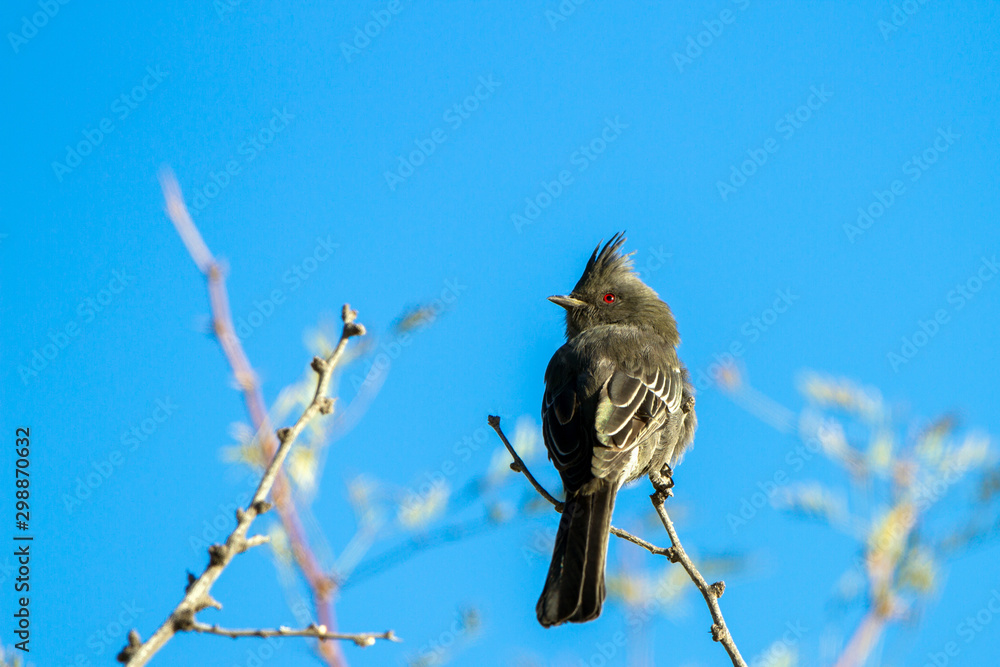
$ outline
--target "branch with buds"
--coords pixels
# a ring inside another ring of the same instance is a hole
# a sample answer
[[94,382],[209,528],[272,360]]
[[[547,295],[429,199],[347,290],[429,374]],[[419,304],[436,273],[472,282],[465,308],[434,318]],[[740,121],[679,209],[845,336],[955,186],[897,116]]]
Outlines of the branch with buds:
[[[275,630],[226,630],[196,621],[196,614],[209,607],[221,609],[222,605],[210,595],[211,588],[235,556],[268,541],[265,535],[247,536],[254,519],[273,508],[267,498],[283,479],[282,466],[297,438],[313,419],[333,412],[334,400],[327,394],[334,372],[350,339],[365,334],[364,326],[356,322],[357,312],[345,304],[342,310],[343,329],[338,343],[328,357],[314,357],[311,368],[317,373],[317,384],[312,400],[292,426],[273,431],[256,377],[232,325],[222,266],[210,252],[188,212],[175,179],[169,174],[164,174],[163,181],[169,216],[196,264],[207,280],[211,305],[213,330],[232,368],[257,431],[273,453],[248,507],[236,509],[236,526],[223,544],[215,544],[208,548],[209,563],[199,577],[189,573],[184,597],[153,635],[144,642],[134,628],[128,635],[128,643],[118,655],[118,660],[132,667],[144,666],[177,632],[195,632],[233,637],[263,637],[280,636],[313,637],[320,640],[320,652],[325,661],[332,665],[343,664],[339,652],[328,647],[327,640],[350,640],[361,646],[372,645],[377,639],[398,640],[391,630],[383,633],[342,634],[330,631],[326,622],[301,630],[282,628]],[[324,586],[324,601],[329,593]]]
[[379,639],[395,642],[399,640],[391,630],[381,633],[365,633],[349,634],[328,632],[325,626],[312,624],[307,628],[300,630],[289,628],[284,626],[274,629],[228,629],[197,622],[192,626],[191,631],[206,634],[211,634],[228,637],[234,639],[244,637],[266,638],[279,637],[308,637],[323,640],[349,640],[361,647],[371,646]]
[[[649,496],[671,542],[671,547],[659,547],[628,532],[612,526],[610,532],[620,538],[642,547],[652,554],[664,556],[672,563],[680,563],[704,598],[714,621],[711,630],[713,640],[722,644],[735,667],[747,667],[725,623],[718,600],[725,592],[725,583],[721,581],[708,584],[684,549],[665,507],[666,498],[671,496],[672,482],[655,473],[649,476],[656,490]],[[513,471],[522,473],[541,496],[550,502],[559,513],[564,505],[553,496],[536,480],[513,447],[502,430],[499,417],[491,415],[487,421],[498,435],[513,459],[510,467]]]

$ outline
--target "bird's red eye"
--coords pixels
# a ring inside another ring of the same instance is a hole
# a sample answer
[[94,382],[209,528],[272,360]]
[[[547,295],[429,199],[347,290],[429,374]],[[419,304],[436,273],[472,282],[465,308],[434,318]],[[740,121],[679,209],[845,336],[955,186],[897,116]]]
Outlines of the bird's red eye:
[[616,296],[612,293],[606,293],[603,297],[604,302],[608,304],[614,303],[616,300]]

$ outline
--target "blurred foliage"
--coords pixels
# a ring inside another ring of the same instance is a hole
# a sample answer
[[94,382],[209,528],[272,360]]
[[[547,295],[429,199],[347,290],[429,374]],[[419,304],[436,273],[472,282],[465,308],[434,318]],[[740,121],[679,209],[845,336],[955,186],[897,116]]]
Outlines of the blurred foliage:
[[[496,529],[526,515],[553,512],[546,501],[536,502],[538,497],[530,487],[524,488],[521,476],[511,472],[509,454],[485,425],[464,441],[469,455],[475,450],[492,451],[490,463],[481,474],[473,475],[456,488],[455,483],[460,458],[458,454],[445,458],[437,468],[417,474],[412,486],[402,487],[361,475],[350,482],[350,500],[358,521],[358,534],[367,536],[364,543],[338,557],[336,569],[345,587],[389,569],[409,559],[415,553]],[[515,426],[512,442],[527,464],[537,461],[543,453],[539,428],[530,418],[521,418]],[[377,541],[394,543],[368,556]]]
[[798,651],[796,647],[782,640],[777,640],[752,659],[749,663],[750,667],[797,667],[799,663]]
[[834,587],[834,606],[842,610],[862,608],[865,614],[846,643],[838,640],[832,651],[824,650],[823,662],[835,661],[836,667],[863,666],[879,646],[886,629],[893,624],[918,619],[923,607],[936,599],[942,589],[942,572],[956,553],[985,543],[1000,534],[1000,514],[994,501],[1000,490],[1000,467],[988,436],[973,430],[962,430],[956,414],[946,414],[933,421],[912,419],[905,406],[887,404],[879,390],[845,379],[812,372],[805,374],[798,386],[806,404],[797,414],[752,387],[740,362],[724,365],[715,375],[716,386],[742,407],[782,433],[796,433],[803,443],[795,449],[796,461],[810,461],[815,454],[833,462],[835,469],[823,471],[825,481],[796,478],[776,486],[768,495],[772,505],[791,514],[820,522],[847,536],[855,543],[857,555]]
[[772,502],[784,510],[822,522],[854,539],[858,556],[836,585],[836,601],[845,607],[861,605],[867,612],[838,658],[837,666],[864,665],[892,623],[917,618],[923,606],[934,600],[942,588],[942,570],[957,550],[971,546],[995,530],[997,508],[989,506],[997,478],[996,455],[986,434],[960,430],[958,417],[950,413],[928,423],[904,418],[902,409],[887,405],[878,391],[844,379],[808,373],[800,385],[807,403],[799,416],[799,433],[806,446],[815,448],[845,473],[845,482],[833,487],[816,481],[790,484],[772,497]]
[[0,667],[31,667],[31,663],[25,663],[22,658],[19,651],[15,651],[12,647],[5,648],[0,644]]
[[[818,442],[824,455],[846,472],[850,488],[834,490],[816,481],[789,487],[775,497],[778,506],[819,519],[856,539],[860,556],[857,567],[867,584],[862,588],[841,587],[843,594],[867,596],[867,605],[887,618],[902,618],[910,614],[936,590],[942,563],[954,549],[942,549],[944,542],[956,546],[956,537],[966,532],[967,521],[987,496],[973,493],[975,476],[990,479],[997,459],[987,436],[974,432],[959,433],[957,417],[948,414],[932,422],[903,425],[877,391],[845,380],[809,373],[800,387],[808,402],[800,417],[800,433],[806,443]],[[946,511],[935,512],[945,496],[965,494],[964,502],[950,502]],[[849,508],[847,498],[855,499]]]
[[479,611],[475,608],[461,609],[458,620],[450,626],[435,638],[424,643],[415,654],[407,658],[406,663],[408,667],[435,667],[449,663],[457,657],[461,650],[476,639],[481,629],[482,621]]

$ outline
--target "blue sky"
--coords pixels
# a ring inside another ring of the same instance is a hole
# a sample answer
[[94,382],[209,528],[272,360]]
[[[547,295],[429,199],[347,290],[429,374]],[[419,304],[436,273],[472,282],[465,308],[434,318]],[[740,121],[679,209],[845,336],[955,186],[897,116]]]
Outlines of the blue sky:
[[[349,301],[372,332],[386,332],[402,310],[452,292],[456,299],[394,359],[386,384],[355,429],[332,445],[314,514],[337,552],[355,532],[345,484],[360,473],[406,488],[453,457],[455,444],[483,430],[487,413],[537,416],[545,363],[562,341],[562,316],[544,297],[571,289],[595,243],[624,228],[638,268],[678,316],[686,365],[698,372],[735,349],[752,386],[796,413],[803,404],[796,383],[803,369],[816,369],[875,386],[914,419],[956,411],[966,427],[999,433],[994,390],[1000,320],[998,144],[998,6],[986,1],[892,3],[712,1],[682,7],[604,3],[291,3],[277,8],[246,0],[160,5],[13,1],[0,10],[3,104],[2,265],[3,433],[31,426],[34,664],[106,664],[125,640],[120,623],[149,635],[180,598],[185,569],[200,571],[205,559],[188,541],[247,489],[247,477],[220,454],[245,412],[218,347],[202,330],[208,306],[203,282],[164,214],[157,173],[166,164],[175,171],[209,248],[227,260],[233,316],[248,318],[281,296],[244,342],[269,399],[300,376],[309,358],[303,334]],[[857,620],[858,610],[832,612],[826,602],[853,553],[850,539],[765,507],[748,530],[730,531],[726,519],[797,443],[706,384],[699,395],[697,444],[678,474],[679,528],[690,551],[746,555],[757,565],[729,580],[723,611],[748,660],[798,621],[808,628],[797,647],[804,664],[816,664]],[[342,630],[396,630],[406,644],[346,650],[353,665],[397,664],[448,629],[463,605],[480,609],[484,625],[456,657],[457,664],[578,664],[626,626],[619,607],[589,626],[541,630],[533,612],[547,563],[522,559],[520,550],[556,516],[517,519],[499,529],[424,553],[344,591],[336,606]],[[933,605],[883,644],[883,664],[922,665],[1000,585],[995,547],[985,546],[949,564]],[[226,610],[204,619],[232,626],[295,624],[264,550],[241,557],[214,589]],[[659,617],[646,629],[658,664],[724,665],[700,601],[689,595],[686,614]],[[246,664],[250,642],[178,637],[154,664]],[[988,626],[953,664],[986,664],[1000,630]],[[496,444],[492,439],[456,471],[455,486],[487,471]],[[113,469],[72,512],[63,501],[81,479],[109,463]],[[646,501],[639,489],[625,492],[615,515],[639,528]],[[310,664],[308,644],[287,641],[273,664]],[[625,545],[613,545],[611,562],[644,562]],[[15,603],[11,580],[4,574],[3,609]],[[617,654],[608,664],[638,664],[641,656]],[[819,462],[801,475],[824,476],[832,467]],[[556,476],[540,459],[534,465],[550,485]],[[5,612],[2,640],[13,644]]]

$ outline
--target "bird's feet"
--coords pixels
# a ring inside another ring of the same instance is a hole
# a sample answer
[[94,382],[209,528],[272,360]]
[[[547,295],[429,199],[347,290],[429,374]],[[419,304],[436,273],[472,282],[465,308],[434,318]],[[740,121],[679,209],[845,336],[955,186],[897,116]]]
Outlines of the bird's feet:
[[672,490],[674,483],[672,476],[672,470],[669,465],[664,465],[660,471],[650,471],[649,478],[655,490],[654,496],[661,501],[673,495]]

